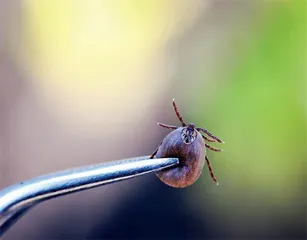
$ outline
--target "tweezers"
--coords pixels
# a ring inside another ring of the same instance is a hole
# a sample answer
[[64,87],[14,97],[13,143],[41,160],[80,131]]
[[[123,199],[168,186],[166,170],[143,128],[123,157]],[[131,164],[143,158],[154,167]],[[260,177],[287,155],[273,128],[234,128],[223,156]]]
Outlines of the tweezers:
[[149,159],[149,156],[142,156],[144,157],[139,157],[104,163],[96,165],[83,167],[50,174],[42,176],[13,185],[0,191],[0,237],[23,215],[31,208],[35,205],[43,201],[80,191],[128,179],[156,171],[173,166],[179,163],[178,158],[167,158]]

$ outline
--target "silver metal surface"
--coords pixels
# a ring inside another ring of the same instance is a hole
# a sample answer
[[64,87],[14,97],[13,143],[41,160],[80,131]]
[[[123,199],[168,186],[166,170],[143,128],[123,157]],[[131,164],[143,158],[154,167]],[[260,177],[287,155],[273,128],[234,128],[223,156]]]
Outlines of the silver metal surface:
[[0,236],[33,206],[42,201],[79,191],[131,178],[166,168],[175,165],[179,162],[177,158],[149,159],[149,156],[140,157],[127,159],[90,166],[67,170],[65,171],[42,176],[23,182],[14,185],[6,188],[0,192]]

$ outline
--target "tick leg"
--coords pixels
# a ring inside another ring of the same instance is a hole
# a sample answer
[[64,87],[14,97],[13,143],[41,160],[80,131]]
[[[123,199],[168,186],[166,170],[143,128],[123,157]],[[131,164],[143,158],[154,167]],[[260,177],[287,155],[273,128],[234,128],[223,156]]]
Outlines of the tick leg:
[[204,139],[210,142],[216,142],[216,140],[208,138],[205,136],[201,134]]
[[149,159],[153,159],[157,152],[159,148],[159,146],[151,155]]
[[213,173],[212,168],[211,169],[209,158],[208,160],[207,156],[205,156],[205,161],[206,159],[207,166],[209,170],[211,177],[216,184],[216,185],[220,185],[219,184]]
[[212,134],[207,130],[203,128],[197,128],[196,127],[197,131],[201,131],[205,133],[209,136],[214,139],[218,142],[221,143],[225,143],[217,137]]
[[175,102],[175,99],[173,99],[173,106],[176,114],[178,118],[182,124],[183,128],[184,126],[185,128],[186,124],[183,120],[183,119],[180,114],[179,111],[179,110]]
[[152,153],[149,159],[153,159],[157,152],[159,148],[162,143],[162,141],[153,153]]
[[156,123],[160,126],[168,129],[176,129],[179,127],[176,126],[168,125],[160,123]]
[[223,150],[221,149],[215,148],[205,143],[205,146],[209,149],[216,152],[220,152]]

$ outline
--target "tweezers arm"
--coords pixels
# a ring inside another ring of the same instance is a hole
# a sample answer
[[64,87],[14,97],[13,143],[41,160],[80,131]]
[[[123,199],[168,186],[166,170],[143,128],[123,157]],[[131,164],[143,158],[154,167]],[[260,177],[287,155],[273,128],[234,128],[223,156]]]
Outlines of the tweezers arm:
[[127,179],[166,168],[178,164],[178,158],[149,159],[149,155],[148,156],[140,157],[105,163],[97,165],[84,167],[38,177],[12,186],[0,191],[0,236],[31,207],[40,202],[48,199],[75,192]]

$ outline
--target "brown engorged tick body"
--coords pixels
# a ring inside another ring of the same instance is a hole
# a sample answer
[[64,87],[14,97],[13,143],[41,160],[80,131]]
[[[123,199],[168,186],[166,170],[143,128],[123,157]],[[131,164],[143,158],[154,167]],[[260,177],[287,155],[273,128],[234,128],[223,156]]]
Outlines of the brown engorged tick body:
[[[175,157],[179,158],[179,165],[171,168],[159,171],[156,174],[161,181],[173,187],[183,188],[189,186],[195,182],[199,177],[201,175],[205,159],[212,178],[218,185],[218,183],[211,169],[209,160],[206,155],[206,148],[207,148],[213,151],[221,151],[220,149],[214,148],[206,144],[204,140],[211,142],[215,142],[224,143],[220,139],[213,135],[208,130],[201,128],[196,128],[194,124],[186,124],[181,117],[175,101],[173,99],[173,105],[177,116],[182,124],[182,127],[167,125],[158,123],[159,126],[174,130],[165,137],[159,146],[151,156],[150,158],[154,158]],[[209,137],[202,135],[199,131],[206,133]]]

